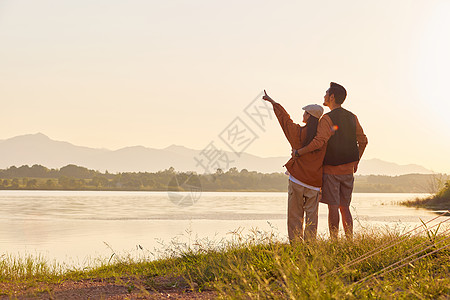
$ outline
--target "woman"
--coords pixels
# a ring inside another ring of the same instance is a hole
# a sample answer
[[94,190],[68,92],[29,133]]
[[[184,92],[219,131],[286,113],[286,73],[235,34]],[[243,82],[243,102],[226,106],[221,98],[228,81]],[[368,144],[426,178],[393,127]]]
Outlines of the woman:
[[[310,239],[314,239],[317,234],[318,208],[319,194],[322,183],[322,167],[326,149],[326,144],[323,147],[317,150],[298,157],[293,157],[284,165],[287,169],[287,174],[289,175],[288,196],[288,231],[289,239],[291,243],[297,240]],[[299,149],[310,143],[316,134],[318,122],[323,113],[323,109],[320,105],[312,104],[304,107],[303,121],[306,125],[303,127],[293,122],[289,115],[283,107],[268,96],[266,92],[262,99],[272,103],[274,111],[285,135],[290,144],[292,149]],[[304,217],[306,211],[306,217],[305,228],[303,231]]]

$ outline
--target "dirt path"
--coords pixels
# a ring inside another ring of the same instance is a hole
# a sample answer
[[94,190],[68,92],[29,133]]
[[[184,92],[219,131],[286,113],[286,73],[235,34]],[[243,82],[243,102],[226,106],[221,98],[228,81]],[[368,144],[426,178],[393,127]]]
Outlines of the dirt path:
[[[213,291],[205,291],[201,292],[193,291],[191,287],[181,278],[161,278],[152,278],[151,283],[135,278],[125,278],[95,279],[79,281],[66,281],[60,284],[47,284],[41,283],[34,286],[29,286],[14,284],[1,284],[0,287],[4,294],[0,296],[0,300],[7,299],[66,299],[70,300],[87,299],[189,299],[214,299],[218,295]],[[6,293],[4,291],[11,291]]]

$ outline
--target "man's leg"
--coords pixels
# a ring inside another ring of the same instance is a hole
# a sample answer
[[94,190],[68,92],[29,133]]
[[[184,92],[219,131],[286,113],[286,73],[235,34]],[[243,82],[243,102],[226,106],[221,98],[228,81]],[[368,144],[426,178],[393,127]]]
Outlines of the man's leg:
[[304,213],[303,208],[303,192],[304,188],[300,185],[296,184],[289,180],[288,191],[288,234],[290,243],[303,240],[303,217]]
[[304,209],[306,213],[306,217],[304,235],[305,240],[311,240],[315,239],[317,235],[318,215],[318,201],[319,191],[316,191],[306,188],[304,194]]
[[328,205],[329,214],[328,215],[328,220],[330,236],[333,240],[338,238],[339,226],[339,205]]
[[332,239],[336,239],[338,237],[339,225],[339,196],[340,184],[338,180],[336,175],[334,175],[323,173],[322,200],[321,202],[328,204],[328,221],[330,236]]
[[342,216],[343,226],[345,234],[348,239],[352,239],[353,237],[353,221],[352,216],[350,211],[349,206],[339,206],[339,210],[340,210]]
[[343,224],[344,231],[348,239],[353,239],[353,221],[351,213],[349,208],[351,202],[352,194],[354,183],[354,178],[353,174],[348,174],[346,175],[340,175],[341,182],[340,187],[340,204],[339,209],[341,213]]

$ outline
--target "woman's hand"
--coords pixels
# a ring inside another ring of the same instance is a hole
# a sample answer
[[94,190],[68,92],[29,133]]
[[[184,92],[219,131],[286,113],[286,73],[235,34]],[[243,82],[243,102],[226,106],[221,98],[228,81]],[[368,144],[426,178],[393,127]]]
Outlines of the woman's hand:
[[266,91],[264,89],[264,93],[265,95],[261,98],[264,100],[269,102],[273,104],[274,102],[275,104],[275,101],[267,95]]

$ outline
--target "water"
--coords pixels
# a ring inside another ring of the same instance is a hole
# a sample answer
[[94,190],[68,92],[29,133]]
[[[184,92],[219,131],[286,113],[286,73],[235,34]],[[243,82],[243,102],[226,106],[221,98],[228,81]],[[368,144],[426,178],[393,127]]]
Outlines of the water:
[[[254,228],[266,231],[275,231],[283,238],[287,237],[286,223],[287,193],[204,192],[194,206],[182,207],[172,204],[166,192],[134,192],[36,191],[0,191],[0,255],[9,254],[14,256],[33,255],[41,255],[51,262],[55,261],[70,267],[79,267],[95,264],[95,259],[106,259],[114,253],[118,255],[125,253],[134,256],[144,255],[149,258],[174,239],[189,242],[197,238],[218,241],[231,238],[230,232],[240,228],[244,233]],[[375,227],[389,227],[399,231],[420,224],[420,220],[428,220],[436,216],[430,211],[394,205],[395,202],[426,196],[422,194],[370,194],[358,193],[353,196],[351,210],[355,219],[355,231]],[[319,210],[319,234],[327,234],[327,207],[321,203]]]

